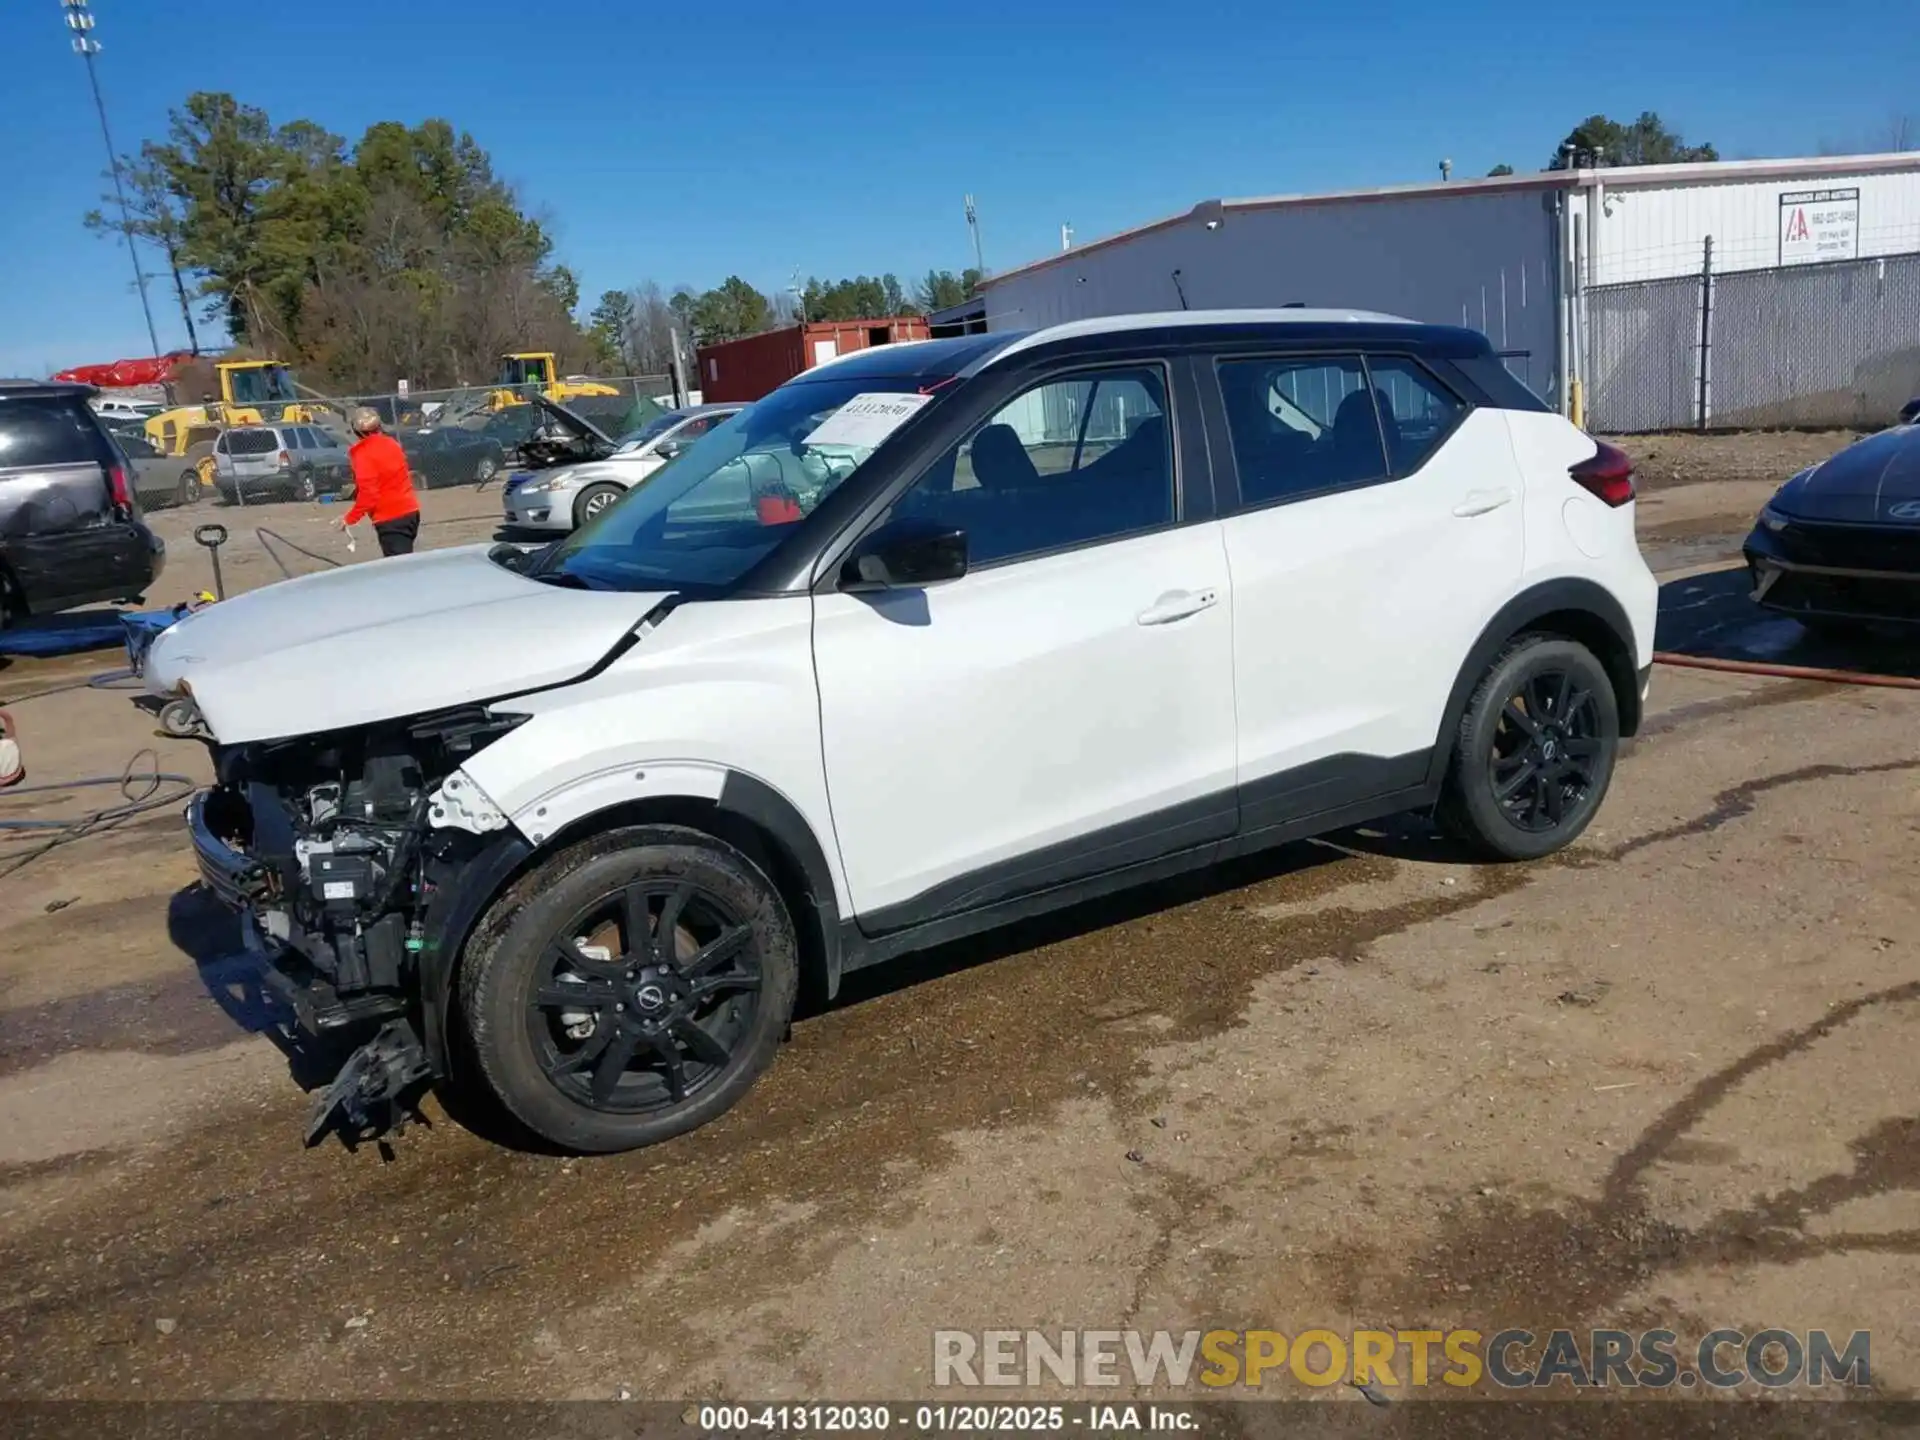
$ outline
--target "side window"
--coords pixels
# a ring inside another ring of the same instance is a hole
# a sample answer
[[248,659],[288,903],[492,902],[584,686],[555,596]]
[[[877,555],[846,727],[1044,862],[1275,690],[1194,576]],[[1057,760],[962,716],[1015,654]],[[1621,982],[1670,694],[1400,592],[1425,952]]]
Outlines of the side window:
[[1175,512],[1173,455],[1163,371],[1155,365],[1081,373],[1039,385],[1014,398],[932,467],[898,503],[895,513],[929,518],[967,531],[970,564],[978,566],[1112,539],[1173,524]]
[[1218,368],[1243,506],[1256,506],[1377,481],[1389,475],[1375,397],[1366,384],[1366,373],[1359,356],[1224,360]]
[[57,398],[22,398],[0,404],[0,467],[31,467],[97,463],[104,458],[100,434],[90,412],[80,404]]
[[228,437],[226,432],[222,432],[216,441],[214,448],[216,453],[221,454],[229,454],[228,441]]
[[1402,357],[1376,357],[1368,361],[1393,474],[1405,475],[1419,468],[1439,446],[1468,408],[1418,363]]

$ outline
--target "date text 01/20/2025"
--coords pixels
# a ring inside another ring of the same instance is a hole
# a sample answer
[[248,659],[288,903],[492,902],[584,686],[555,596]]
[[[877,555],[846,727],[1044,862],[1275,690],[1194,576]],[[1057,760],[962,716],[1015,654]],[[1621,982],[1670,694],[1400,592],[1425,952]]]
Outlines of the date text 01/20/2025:
[[1040,1433],[1066,1430],[1183,1432],[1199,1429],[1199,1416],[1185,1406],[1162,1404],[1051,1404],[1033,1405],[956,1403],[888,1406],[884,1404],[831,1404],[725,1405],[700,1407],[697,1418],[701,1435],[826,1432],[846,1434],[917,1433]]

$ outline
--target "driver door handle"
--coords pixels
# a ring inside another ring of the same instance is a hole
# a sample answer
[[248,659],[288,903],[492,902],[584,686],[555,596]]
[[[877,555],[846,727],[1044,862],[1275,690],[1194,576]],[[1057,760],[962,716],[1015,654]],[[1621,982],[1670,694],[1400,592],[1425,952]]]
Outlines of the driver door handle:
[[1178,590],[1163,593],[1154,603],[1137,616],[1137,623],[1144,626],[1168,624],[1187,618],[1215,605],[1218,600],[1218,591],[1210,589],[1197,592]]
[[1480,489],[1469,491],[1462,501],[1453,508],[1452,515],[1464,518],[1484,514],[1510,503],[1515,497],[1513,489],[1502,487],[1495,489]]

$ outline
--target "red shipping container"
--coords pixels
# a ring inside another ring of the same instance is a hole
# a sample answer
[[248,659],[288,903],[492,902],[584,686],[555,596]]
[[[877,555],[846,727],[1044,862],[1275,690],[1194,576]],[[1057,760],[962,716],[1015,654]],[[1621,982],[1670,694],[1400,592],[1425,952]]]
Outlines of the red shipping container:
[[924,317],[909,316],[893,318],[811,322],[700,348],[697,352],[698,386],[706,403],[755,401],[821,361],[877,345],[930,338],[930,333]]

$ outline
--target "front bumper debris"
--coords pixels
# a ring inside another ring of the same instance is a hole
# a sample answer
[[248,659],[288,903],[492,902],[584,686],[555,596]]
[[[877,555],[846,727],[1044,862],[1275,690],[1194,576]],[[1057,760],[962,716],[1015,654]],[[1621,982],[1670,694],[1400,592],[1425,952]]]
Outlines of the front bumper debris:
[[238,917],[244,951],[256,962],[261,986],[290,1013],[298,1030],[317,1040],[335,1040],[377,1023],[378,1031],[348,1057],[326,1088],[315,1098],[306,1129],[306,1144],[314,1145],[336,1127],[349,1145],[400,1129],[420,1114],[411,1102],[434,1071],[402,994],[392,991],[358,991],[342,994],[308,957],[317,945],[324,954],[325,940],[293,933],[296,923],[284,897],[284,877],[274,866],[237,851],[221,839],[207,813],[213,792],[202,792],[188,805],[187,823],[202,881],[210,893]]

